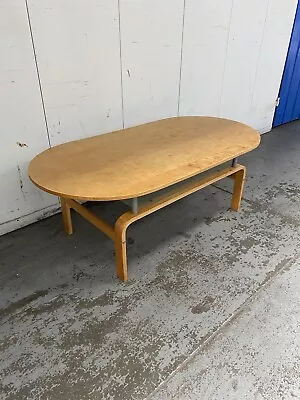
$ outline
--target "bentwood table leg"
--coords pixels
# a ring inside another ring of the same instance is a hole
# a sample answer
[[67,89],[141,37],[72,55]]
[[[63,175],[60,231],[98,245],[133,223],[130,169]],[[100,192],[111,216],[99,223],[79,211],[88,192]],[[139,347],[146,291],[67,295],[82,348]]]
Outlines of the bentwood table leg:
[[61,197],[60,199],[61,203],[61,207],[63,219],[64,226],[66,233],[70,235],[73,234],[73,228],[72,224],[71,213],[70,208],[65,198]]
[[115,224],[114,237],[116,256],[116,263],[117,275],[121,280],[126,281],[128,280],[127,256],[126,235],[127,228],[134,222],[150,214],[160,208],[162,206],[157,206],[153,206],[147,207],[142,210],[138,213],[134,213],[130,211],[125,213],[119,217]]
[[115,225],[115,237],[114,237],[116,257],[116,266],[117,274],[118,278],[124,281],[128,280],[127,256],[126,234],[127,228],[130,224],[126,216],[129,214],[127,213],[121,216],[117,221]]
[[233,211],[238,211],[240,207],[242,198],[244,185],[246,173],[246,168],[244,167],[238,171],[234,174],[232,176],[234,180],[234,187],[233,191],[231,207]]

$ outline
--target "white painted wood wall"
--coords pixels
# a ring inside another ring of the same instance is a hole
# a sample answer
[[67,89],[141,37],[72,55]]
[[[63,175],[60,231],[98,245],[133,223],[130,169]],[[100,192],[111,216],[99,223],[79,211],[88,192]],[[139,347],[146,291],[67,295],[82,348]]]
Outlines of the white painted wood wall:
[[1,186],[0,209],[0,234],[16,229],[54,212],[58,206],[57,199],[38,190],[31,184],[27,176],[27,164],[33,156],[52,145],[176,115],[213,115],[235,119],[249,124],[265,133],[271,126],[295,13],[297,0],[81,0],[0,0],[0,180]]

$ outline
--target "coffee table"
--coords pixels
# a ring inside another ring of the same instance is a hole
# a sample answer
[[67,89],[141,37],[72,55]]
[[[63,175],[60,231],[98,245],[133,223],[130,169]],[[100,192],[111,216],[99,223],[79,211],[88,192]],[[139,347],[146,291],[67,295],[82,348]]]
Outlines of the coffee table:
[[[115,244],[117,276],[125,282],[128,278],[126,247],[126,230],[130,224],[178,200],[226,177],[234,178],[234,186],[231,207],[234,211],[238,211],[242,197],[246,168],[236,162],[238,157],[256,148],[260,142],[260,134],[247,125],[234,121],[211,117],[174,117],[110,133],[74,141],[53,147],[36,156],[29,165],[29,177],[36,186],[47,192],[60,197],[64,226],[67,233],[72,235],[73,229],[70,210],[73,209],[113,240]],[[121,200],[130,205],[130,209],[118,218],[114,227],[93,213],[81,203],[85,201],[116,201]]]

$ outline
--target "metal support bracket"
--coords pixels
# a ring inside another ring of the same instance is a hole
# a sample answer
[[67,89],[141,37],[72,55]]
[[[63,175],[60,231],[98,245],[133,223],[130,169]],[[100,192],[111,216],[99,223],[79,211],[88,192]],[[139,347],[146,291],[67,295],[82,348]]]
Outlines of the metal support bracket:
[[138,198],[133,198],[132,201],[132,212],[135,214],[139,213],[138,212],[139,207],[138,206]]
[[239,159],[235,158],[232,160],[232,166],[233,168],[237,166],[237,160]]

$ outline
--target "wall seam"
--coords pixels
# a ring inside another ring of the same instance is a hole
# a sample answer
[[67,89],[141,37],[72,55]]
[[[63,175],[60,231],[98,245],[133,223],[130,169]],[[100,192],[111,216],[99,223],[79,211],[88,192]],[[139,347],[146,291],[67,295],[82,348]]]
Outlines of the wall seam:
[[[270,0],[268,0],[265,17],[264,24],[260,46],[259,54],[256,68],[253,86],[253,91],[252,93],[250,106],[252,109],[253,104],[254,94],[256,86],[258,72],[260,65],[261,58],[263,45],[267,21],[269,12]],[[275,103],[275,98],[274,101]]]
[[119,29],[119,45],[120,65],[120,74],[121,94],[121,98],[122,118],[122,125],[123,129],[125,128],[125,124],[124,107],[124,97],[123,78],[123,70],[122,51],[122,45],[121,26],[121,17],[120,4],[120,0],[118,0],[118,9]]
[[41,80],[38,66],[36,52],[34,41],[32,28],[29,10],[28,1],[29,0],[25,0],[26,9],[29,27],[34,57],[37,75],[40,93],[45,123],[48,141],[49,146],[51,149],[51,143],[50,139],[49,130],[46,112],[42,87],[41,82]]
[[219,109],[218,116],[220,116],[221,109],[222,103],[223,93],[224,87],[225,75],[227,60],[228,50],[229,46],[229,42],[231,26],[234,3],[234,0],[232,0],[230,15],[229,22],[229,26],[227,38],[226,50],[225,57],[223,73],[222,81],[222,85],[220,97]]
[[178,95],[178,99],[177,116],[179,117],[180,110],[181,94],[181,88],[182,74],[183,56],[183,49],[184,39],[185,21],[186,2],[186,0],[184,0],[183,3],[183,9],[182,28],[181,47],[180,61],[179,76],[179,82]]

